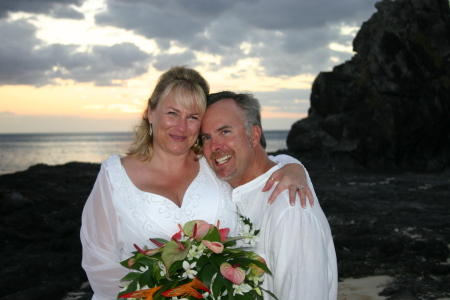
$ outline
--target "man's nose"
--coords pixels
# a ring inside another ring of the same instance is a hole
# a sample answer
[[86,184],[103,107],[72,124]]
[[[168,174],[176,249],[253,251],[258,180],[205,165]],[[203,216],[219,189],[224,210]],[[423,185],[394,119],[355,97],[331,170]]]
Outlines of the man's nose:
[[221,143],[220,139],[215,138],[211,138],[211,144],[210,142],[211,151],[213,152],[217,152],[222,150],[223,148],[223,143]]

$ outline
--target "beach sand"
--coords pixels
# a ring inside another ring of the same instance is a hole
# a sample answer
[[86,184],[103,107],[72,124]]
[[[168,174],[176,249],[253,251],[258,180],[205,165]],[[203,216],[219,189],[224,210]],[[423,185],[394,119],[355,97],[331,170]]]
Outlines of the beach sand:
[[378,293],[382,291],[386,286],[393,278],[389,276],[369,276],[371,277],[357,278],[359,279],[352,278],[348,278],[339,283],[338,288],[338,300],[352,300],[356,299],[363,300],[377,300],[386,299],[386,297],[379,296]]

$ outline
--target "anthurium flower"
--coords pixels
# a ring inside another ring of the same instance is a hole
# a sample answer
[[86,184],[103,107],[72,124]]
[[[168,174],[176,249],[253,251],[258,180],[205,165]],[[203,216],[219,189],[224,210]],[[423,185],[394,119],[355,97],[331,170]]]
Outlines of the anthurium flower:
[[202,294],[198,291],[195,289],[200,289],[209,293],[211,293],[211,292],[205,284],[196,278],[194,278],[192,282],[164,291],[162,294],[163,296],[168,297],[175,297],[189,295],[199,299],[203,298]]
[[128,259],[128,268],[131,268],[134,263],[135,263],[136,259],[132,257],[133,258]]
[[153,288],[141,290],[129,293],[119,296],[119,298],[136,298],[139,300],[144,300],[142,299],[149,300],[153,300],[153,295],[163,286],[159,286]]
[[221,241],[225,241],[226,240],[228,235],[229,235],[230,229],[228,228],[224,228],[220,229],[220,220],[218,220],[217,224],[216,228],[217,226],[220,235]]
[[225,241],[230,232],[230,228],[221,228],[223,229],[219,229],[220,237],[221,237],[221,241]]
[[249,252],[246,254],[246,258],[250,258],[250,259],[259,261],[265,264],[266,264],[266,262],[264,258],[257,254],[253,252]]
[[266,272],[261,268],[252,263],[248,265],[251,269],[251,274],[258,276],[260,276],[264,274]]
[[177,240],[181,240],[183,236],[184,232],[184,231],[181,225],[179,223],[178,226],[180,230],[175,234],[174,234],[172,238]]
[[[169,270],[173,262],[177,261],[181,261],[185,259],[188,253],[191,246],[191,242],[192,241],[188,240],[182,243],[178,241],[174,240],[169,242],[164,246],[164,250],[162,253],[161,258],[164,263],[166,270]],[[166,275],[168,275],[167,272]]]
[[233,266],[226,262],[221,264],[220,269],[221,274],[227,279],[231,281],[233,283],[237,285],[238,285],[242,284],[245,278],[245,271],[241,268],[238,266],[241,264],[237,264]]
[[[134,243],[134,247],[141,253],[147,256],[152,256],[157,253],[161,252],[163,249],[164,248],[160,247],[152,249],[146,249],[144,250],[140,248],[140,247],[135,244]],[[163,244],[162,246],[164,246]]]
[[218,242],[213,242],[206,240],[202,240],[202,243],[208,248],[214,252],[214,253],[219,254],[223,252],[224,248],[223,244]]
[[186,223],[183,228],[185,235],[189,236],[195,239],[196,240],[200,240],[204,238],[207,234],[213,225],[201,220],[195,220]]

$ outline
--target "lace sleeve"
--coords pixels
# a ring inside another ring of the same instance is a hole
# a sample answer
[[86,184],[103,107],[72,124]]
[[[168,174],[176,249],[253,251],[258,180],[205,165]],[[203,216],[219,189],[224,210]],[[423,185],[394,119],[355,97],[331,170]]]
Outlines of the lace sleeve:
[[80,236],[83,247],[83,254],[82,265],[88,277],[91,286],[97,299],[116,299],[117,295],[120,290],[119,283],[121,278],[127,274],[128,270],[120,265],[121,258],[120,254],[123,244],[121,241],[119,227],[119,220],[113,202],[113,190],[107,174],[106,168],[103,164],[91,193],[85,205],[82,216],[82,223]]

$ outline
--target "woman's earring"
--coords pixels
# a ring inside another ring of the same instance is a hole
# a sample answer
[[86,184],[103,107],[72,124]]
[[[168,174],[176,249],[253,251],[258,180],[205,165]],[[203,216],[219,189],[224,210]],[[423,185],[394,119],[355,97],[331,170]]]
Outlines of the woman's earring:
[[149,136],[152,137],[153,131],[152,127],[152,123],[149,123]]

